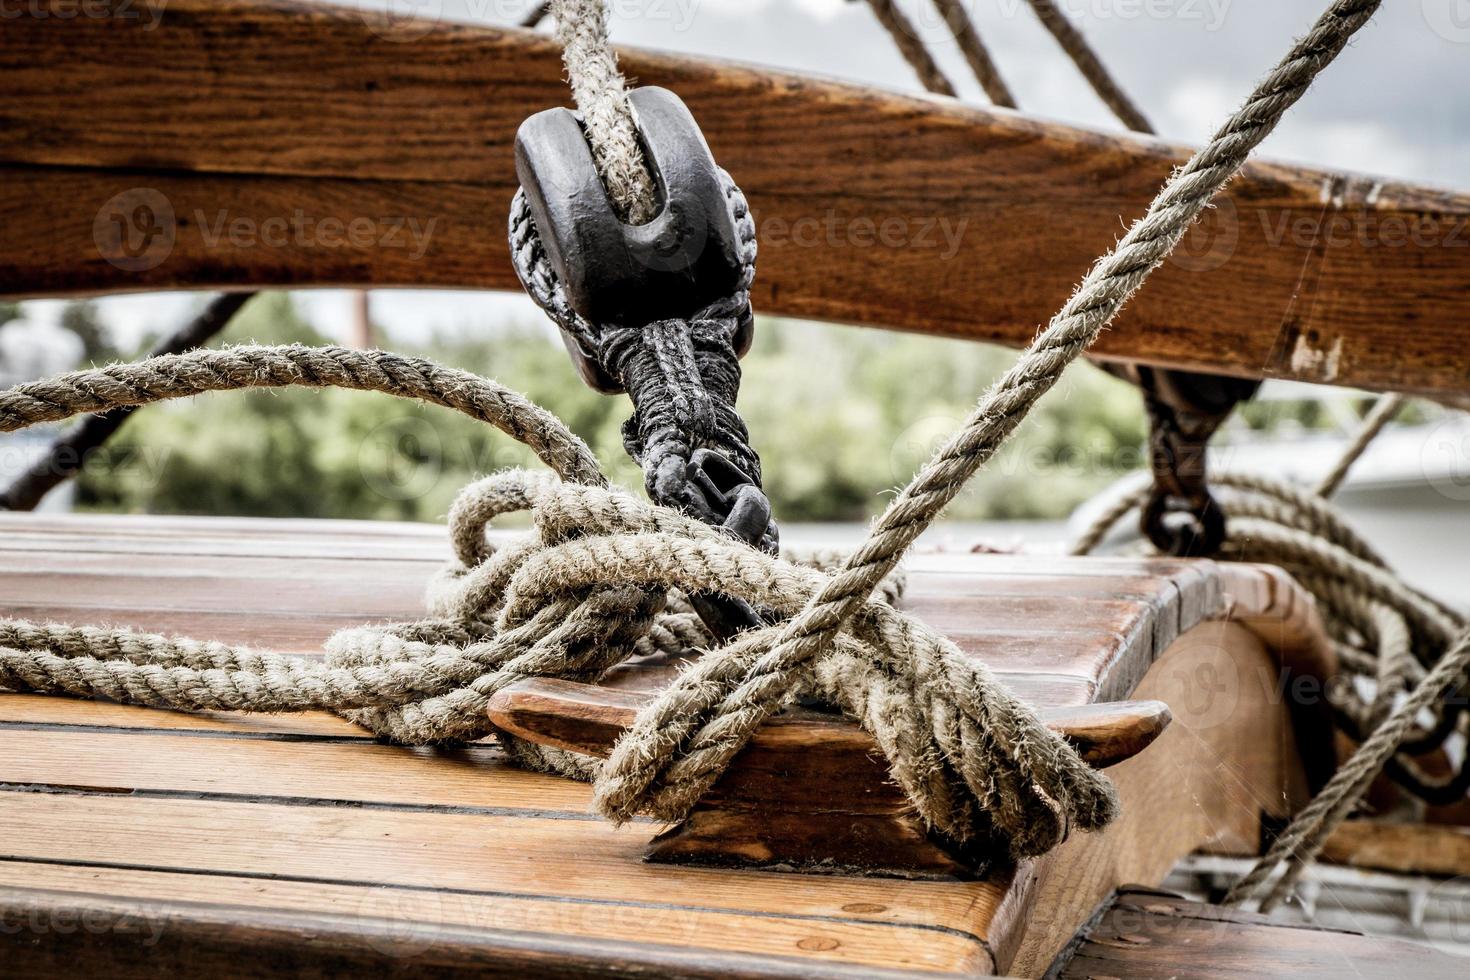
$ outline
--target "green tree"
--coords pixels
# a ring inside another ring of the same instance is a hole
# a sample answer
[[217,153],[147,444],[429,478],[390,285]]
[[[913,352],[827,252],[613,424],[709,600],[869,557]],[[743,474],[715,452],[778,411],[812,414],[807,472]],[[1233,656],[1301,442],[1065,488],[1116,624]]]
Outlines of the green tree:
[[[439,520],[460,487],[480,475],[509,466],[536,465],[528,450],[491,428],[444,409],[357,392],[286,390],[210,395],[140,411],[118,438],[113,469],[90,472],[80,489],[84,505],[109,510]],[[972,409],[978,396],[1014,359],[1015,353],[968,342],[799,322],[763,321],[745,363],[741,407],[765,466],[766,485],[778,517],[787,521],[866,520],[878,511]],[[1136,391],[1089,366],[1073,367],[949,512],[955,518],[1057,518],[1142,460],[1143,420]],[[421,346],[397,348],[498,379],[558,415],[592,447],[611,479],[641,489],[641,474],[622,449],[621,424],[631,411],[627,398],[601,396],[581,385],[550,329],[507,325],[491,332],[442,332]],[[222,343],[326,343],[285,293],[271,293],[252,300],[222,338]]]
[[63,308],[59,320],[60,327],[76,336],[82,345],[82,364],[93,366],[100,366],[123,359],[124,355],[115,345],[110,329],[104,325],[100,318],[97,304],[90,300],[78,300],[67,303]]

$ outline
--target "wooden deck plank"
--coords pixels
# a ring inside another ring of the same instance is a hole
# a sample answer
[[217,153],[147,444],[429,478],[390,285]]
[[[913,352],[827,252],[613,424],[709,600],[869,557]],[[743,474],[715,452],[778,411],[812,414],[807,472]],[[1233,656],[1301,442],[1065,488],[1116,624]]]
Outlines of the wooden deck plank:
[[1416,980],[1447,980],[1465,977],[1465,959],[1403,940],[1365,936],[1354,932],[1275,922],[1256,914],[1191,902],[1170,894],[1134,887],[1114,895],[1046,974],[1053,980],[1097,980],[1108,976],[1143,980],[1229,980],[1288,976],[1305,980],[1338,980],[1343,977],[1412,977]]
[[[12,945],[7,954],[7,975],[22,980],[97,973],[118,980],[155,980],[162,975],[249,978],[411,975],[426,980],[460,977],[563,980],[597,977],[637,980],[651,976],[715,980],[733,975],[788,980],[833,980],[851,976],[854,968],[840,957],[765,955],[746,946],[730,952],[693,943],[675,945],[630,939],[652,916],[628,917],[595,902],[586,917],[596,919],[584,935],[546,931],[567,918],[564,904],[470,899],[454,894],[460,914],[449,911],[442,892],[421,893],[402,889],[373,889],[367,901],[322,889],[303,894],[280,883],[211,876],[204,894],[215,900],[194,901],[178,897],[191,892],[187,876],[175,875],[148,884],[172,888],[175,894],[146,897],[26,887],[0,889],[0,913],[7,922],[28,924],[26,942]],[[801,923],[795,949],[839,950],[848,932],[841,924]],[[889,969],[863,964],[858,969],[872,980],[906,980],[969,976],[970,972]],[[719,918],[679,909],[676,919],[691,928],[726,925]],[[765,934],[780,932],[786,922],[753,915],[744,924]],[[444,918],[425,924],[413,916],[426,905]],[[108,884],[128,878],[127,870],[107,869]],[[234,905],[218,899],[245,890],[244,902]],[[266,897],[281,904],[262,908],[260,900]],[[456,917],[474,920],[468,927],[453,921]],[[336,902],[348,912],[325,911]]]
[[467,810],[554,814],[559,819],[592,819],[589,788],[583,784],[510,767],[500,749],[488,744],[453,750],[407,749],[379,744],[369,739],[307,743],[291,739],[225,737],[225,733],[192,734],[174,729],[158,731],[147,741],[139,730],[83,731],[0,729],[8,755],[0,786],[126,793],[136,796],[293,800],[312,805],[366,804],[380,809]]
[[307,736],[370,738],[360,727],[338,717],[322,712],[271,715],[222,712],[183,713],[157,710],[102,701],[88,701],[39,695],[8,695],[0,696],[0,729],[38,727],[65,729],[75,727],[127,730],[167,730],[227,733],[289,734]]
[[[690,945],[683,915],[726,913],[722,927],[705,931],[693,945],[736,950],[766,947],[770,934],[750,919],[838,920],[850,929],[847,944],[808,950],[789,931],[772,940],[787,954],[852,960],[873,965],[961,970],[983,965],[985,944],[962,926],[984,886],[839,879],[651,867],[638,860],[645,835],[636,827],[620,832],[596,822],[444,812],[419,813],[247,803],[31,793],[0,793],[0,818],[8,829],[2,862],[24,863],[32,867],[31,887],[51,887],[41,868],[48,865],[182,872],[211,879],[221,875],[311,884],[335,884],[367,889],[397,888],[470,895],[519,896],[617,908],[627,937]],[[842,907],[883,905],[882,919],[866,922]],[[922,934],[923,942],[897,939],[910,933]],[[575,936],[576,921],[564,925]]]

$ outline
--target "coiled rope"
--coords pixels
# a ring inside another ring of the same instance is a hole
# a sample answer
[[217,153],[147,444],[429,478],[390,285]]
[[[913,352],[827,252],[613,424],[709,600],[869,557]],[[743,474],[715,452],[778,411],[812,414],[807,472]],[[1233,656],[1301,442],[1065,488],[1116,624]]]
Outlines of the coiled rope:
[[[286,384],[328,385],[393,391],[474,413],[529,443],[565,479],[548,490],[533,477],[512,474],[476,484],[455,509],[451,530],[460,559],[430,604],[436,616],[422,623],[340,633],[324,666],[235,648],[128,633],[10,624],[0,682],[11,689],[101,694],[134,703],[265,711],[329,707],[401,741],[440,741],[484,732],[484,700],[509,679],[530,676],[596,677],[611,657],[687,635],[693,624],[658,620],[669,590],[715,589],[775,608],[790,618],[709,650],[639,715],[596,774],[596,806],[615,821],[643,812],[677,820],[715,780],[764,719],[799,692],[817,692],[872,732],[924,821],[958,841],[1000,836],[1015,857],[1040,853],[1060,842],[1070,826],[1096,830],[1117,812],[1112,786],[977,665],[922,625],[870,596],[890,577],[902,555],[1169,253],[1192,221],[1379,5],[1378,0],[1337,0],[1200,152],[1177,172],[1113,250],[1098,260],[1069,300],[1012,368],[987,392],[965,424],[894,500],[861,546],[829,575],[771,559],[675,512],[640,504],[585,473],[586,449],[559,423],[492,383],[416,360],[332,349],[239,348],[79,372],[0,394],[0,430],[210,390]],[[537,533],[518,545],[492,552],[483,537],[483,522],[510,509],[532,509]],[[592,764],[564,754],[526,749],[528,762],[592,776]],[[557,0],[558,15],[591,0]]]
[[[498,427],[532,447],[560,479],[512,470],[475,483],[460,495],[449,517],[457,561],[431,588],[428,620],[342,631],[329,640],[325,663],[234,647],[132,632],[11,622],[0,624],[0,685],[10,690],[71,694],[181,710],[333,711],[404,744],[435,744],[488,736],[487,701],[505,685],[536,675],[591,681],[627,657],[662,653],[686,657],[714,642],[681,598],[695,591],[716,591],[793,616],[827,584],[822,572],[763,554],[671,509],[648,505],[605,485],[587,448],[554,417],[493,382],[411,358],[337,348],[243,347],[194,353],[76,373],[12,389],[0,396],[0,432],[97,411],[221,390],[299,385],[373,390],[445,404]],[[986,672],[946,640],[882,599],[866,600],[783,697],[806,693],[841,708],[871,732],[891,762],[892,772],[929,824],[959,842],[999,835],[1020,855],[1046,849],[1064,834],[1069,820],[1089,830],[1108,820],[1114,806],[1110,786]],[[685,678],[728,687],[770,648],[779,629],[744,632],[727,646],[709,650]],[[600,774],[593,760],[512,741],[511,750],[529,764],[585,779]],[[496,516],[530,510],[536,531],[525,540],[495,551],[484,533]],[[604,812],[621,819],[640,811],[675,820],[685,812],[679,799],[658,795]],[[609,797],[604,772],[598,798]]]
[[[1221,559],[1269,563],[1285,568],[1313,595],[1339,653],[1340,672],[1326,693],[1339,727],[1361,744],[1308,806],[1293,819],[1251,871],[1234,884],[1224,901],[1239,905],[1261,897],[1261,911],[1269,911],[1289,895],[1306,867],[1316,858],[1336,827],[1347,818],[1379,772],[1387,767],[1400,784],[1421,797],[1444,802],[1462,798],[1470,784],[1470,763],[1447,778],[1426,776],[1411,758],[1439,746],[1451,732],[1465,730],[1467,670],[1470,666],[1470,619],[1404,583],[1327,501],[1361,453],[1402,404],[1400,396],[1385,396],[1376,402],[1341,459],[1313,491],[1261,475],[1226,472],[1212,478],[1228,523]],[[1148,491],[1124,496],[1096,519],[1071,547],[1074,554],[1090,554],[1114,526],[1143,505]],[[1416,727],[1425,710],[1432,716],[1427,730]],[[1362,696],[1357,681],[1366,681],[1372,698]]]

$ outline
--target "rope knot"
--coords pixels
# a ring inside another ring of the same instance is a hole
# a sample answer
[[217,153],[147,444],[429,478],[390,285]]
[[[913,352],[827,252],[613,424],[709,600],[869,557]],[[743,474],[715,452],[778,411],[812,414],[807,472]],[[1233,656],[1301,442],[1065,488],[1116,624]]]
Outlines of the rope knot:
[[[1061,841],[1070,826],[1094,829],[1110,820],[1117,805],[1110,785],[979,665],[935,632],[894,607],[902,580],[890,573],[876,594],[823,604],[842,556],[774,557],[674,510],[641,502],[622,490],[511,470],[481,480],[462,491],[449,516],[456,560],[429,588],[430,617],[420,621],[342,630],[329,640],[325,662],[126,631],[0,621],[0,689],[61,692],[183,710],[334,711],[391,740],[416,745],[455,743],[491,735],[487,701],[501,688],[531,676],[595,681],[617,664],[639,657],[691,665],[645,709],[604,762],[503,737],[514,756],[538,768],[596,781],[596,806],[614,821],[645,812],[670,821],[682,818],[768,717],[798,695],[817,698],[870,731],[922,820],[956,843],[1004,840],[1016,856],[1040,853]],[[687,597],[713,591],[773,612],[781,621],[716,644]],[[533,530],[519,540],[495,544],[485,534],[492,520],[516,511],[530,511]]]
[[[642,713],[604,764],[510,741],[512,751],[533,764],[597,779],[596,803],[602,814],[621,822],[640,812],[675,821],[683,817],[766,718],[800,694],[816,698],[851,717],[874,736],[894,775],[928,825],[958,842],[1000,838],[1018,855],[1041,853],[1061,840],[1072,825],[1094,830],[1112,818],[1117,806],[1110,786],[978,664],[937,633],[893,607],[902,579],[890,575],[878,597],[864,600],[828,643],[790,631],[792,621],[828,583],[835,554],[788,560],[767,555],[673,510],[644,503],[619,490],[566,483],[513,470],[466,488],[450,517],[460,564],[439,583],[434,611],[464,628],[517,637],[523,652],[471,686],[484,699],[510,680],[531,675],[590,678],[633,656],[656,656],[692,664]],[[747,631],[716,647],[685,599],[695,592],[718,592],[783,616],[778,625]],[[494,516],[529,508],[535,525],[530,539],[492,550],[484,531]]]

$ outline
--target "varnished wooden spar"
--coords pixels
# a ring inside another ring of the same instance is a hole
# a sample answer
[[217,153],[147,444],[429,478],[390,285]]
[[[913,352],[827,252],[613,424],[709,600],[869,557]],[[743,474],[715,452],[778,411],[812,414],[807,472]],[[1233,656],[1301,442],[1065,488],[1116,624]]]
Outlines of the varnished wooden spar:
[[[58,17],[59,0],[36,0],[42,15],[6,19],[0,59],[6,102],[0,136],[0,295],[45,295],[185,287],[363,285],[516,288],[503,241],[513,181],[511,139],[526,114],[567,100],[557,49],[543,36],[440,22],[384,21],[374,12],[273,0],[171,0],[160,16]],[[1022,344],[1053,313],[1094,258],[1139,214],[1185,149],[1150,138],[1106,135],[940,99],[917,98],[761,70],[627,50],[622,59],[630,77],[676,89],[697,115],[714,150],[751,198],[762,241],[755,303],[767,312]],[[1395,182],[1270,163],[1254,163],[1098,344],[1099,354],[1235,373],[1440,394],[1470,389],[1470,198]]]

